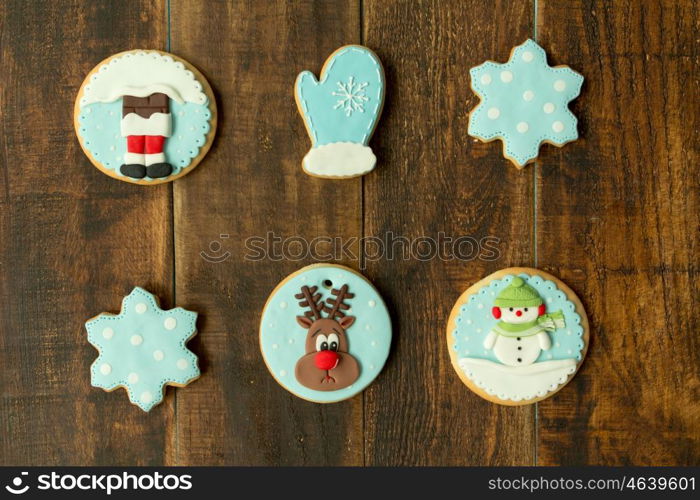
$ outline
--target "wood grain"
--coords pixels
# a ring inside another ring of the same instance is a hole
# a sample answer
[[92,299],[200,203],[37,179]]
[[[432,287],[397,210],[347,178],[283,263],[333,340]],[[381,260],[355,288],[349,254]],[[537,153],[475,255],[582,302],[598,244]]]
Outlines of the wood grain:
[[[1,465],[575,465],[579,464],[690,465],[700,463],[700,400],[697,298],[700,210],[698,198],[699,7],[689,0],[600,1],[366,0],[339,1],[172,0],[113,2],[10,0],[0,3],[0,455]],[[377,258],[375,246],[356,243],[336,261],[359,269],[376,285],[390,307],[394,325],[393,351],[383,372],[363,395],[333,406],[308,403],[284,391],[267,372],[258,348],[258,319],[268,295],[279,281],[315,258],[245,260],[247,237],[282,237],[432,237],[498,237],[496,259],[477,251],[472,260],[394,255]],[[194,172],[172,184],[145,188],[110,179],[89,163],[72,131],[72,102],[83,78],[96,63],[115,52],[137,48],[169,50],[199,67],[212,85],[219,105],[219,128],[211,151]],[[534,266],[553,273],[574,289],[586,307],[592,328],[588,355],[576,377],[555,396],[535,406],[511,408],[490,404],[469,391],[453,371],[443,337],[450,308],[467,287],[494,271],[511,266]],[[467,136],[468,112],[478,101],[469,87],[468,69],[488,59],[505,61],[512,47],[533,36],[548,52],[551,64],[568,64],[586,77],[582,94],[572,105],[582,138],[560,149],[544,145],[537,164],[518,171],[501,156],[500,143],[483,144]],[[201,357],[202,377],[186,389],[169,390],[164,403],[147,414],[129,404],[123,391],[109,394],[89,386],[89,367],[97,353],[87,342],[83,322],[101,311],[114,311],[135,284],[158,294],[164,307],[178,305],[200,312],[197,337],[188,345]],[[378,168],[362,179],[331,181],[306,176],[299,165],[310,144],[293,98],[293,82],[303,68],[318,72],[329,54],[347,43],[362,43],[378,53],[387,71],[387,100],[371,145],[378,158]]]
[[[277,384],[264,366],[258,346],[258,322],[263,305],[277,283],[312,259],[246,261],[245,238],[273,233],[281,238],[300,237],[308,241],[318,236],[357,237],[362,231],[361,180],[328,181],[305,175],[300,163],[310,144],[294,102],[293,87],[297,73],[307,68],[318,74],[327,56],[343,44],[359,42],[359,2],[262,2],[249,0],[224,3],[177,1],[171,2],[171,50],[202,68],[221,98],[219,135],[206,162],[175,189],[177,300],[203,312],[199,326],[202,333],[192,346],[203,359],[204,374],[200,383],[178,394],[176,448],[169,454],[172,463],[266,465],[358,465],[362,463],[362,396],[335,405],[317,405],[294,397]],[[208,262],[199,255],[214,240],[221,240],[231,257],[219,265]],[[230,235],[222,241],[219,234]]]
[[84,321],[103,311],[118,311],[122,297],[138,284],[160,295],[165,305],[171,304],[172,268],[171,197],[167,185],[147,189],[111,179],[92,166],[81,150],[72,128],[72,103],[83,78],[93,66],[110,54],[134,47],[165,48],[167,22],[164,2],[99,3],[18,1],[0,3],[2,79],[0,226],[0,354],[1,360],[0,463],[16,465],[127,464],[162,464],[164,443],[174,419],[170,400],[148,415],[129,404],[125,392],[109,394],[90,386],[89,368],[98,353],[87,343]]
[[[499,145],[477,143],[467,136],[467,113],[478,101],[469,88],[468,69],[488,58],[507,59],[514,41],[530,36],[533,8],[531,2],[484,2],[478,1],[414,2],[365,0],[363,14],[364,44],[376,51],[385,65],[388,89],[385,111],[371,144],[379,159],[379,167],[365,178],[365,236],[383,236],[389,232],[412,239],[423,237],[437,238],[440,231],[453,238],[464,236],[500,238],[497,260],[420,259],[367,260],[367,274],[392,305],[395,338],[392,354],[383,374],[365,392],[365,460],[368,465],[414,465],[533,464],[534,460],[534,407],[506,408],[488,403],[468,390],[453,371],[444,340],[445,325],[453,304],[467,287],[498,268],[532,264],[532,173],[517,170],[501,157]],[[493,29],[505,23],[509,30]]]
[[592,327],[592,340],[588,357],[577,377],[556,397],[539,404],[538,451],[539,464],[694,465],[700,462],[700,381],[698,375],[698,236],[700,209],[698,205],[698,54],[697,31],[700,18],[696,2],[560,2],[539,0],[538,38],[554,63],[568,64],[585,75],[583,93],[571,107],[580,120],[580,140],[559,150],[548,147],[538,166],[537,243],[539,265],[566,280],[586,304]]

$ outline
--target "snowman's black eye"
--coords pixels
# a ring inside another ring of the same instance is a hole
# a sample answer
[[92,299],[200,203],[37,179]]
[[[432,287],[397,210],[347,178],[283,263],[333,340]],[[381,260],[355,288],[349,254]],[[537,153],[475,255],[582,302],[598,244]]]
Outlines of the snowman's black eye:
[[528,308],[524,308],[524,312],[527,312],[528,310]]
[[512,306],[511,308],[510,306],[509,311],[511,311],[512,313],[513,309]]

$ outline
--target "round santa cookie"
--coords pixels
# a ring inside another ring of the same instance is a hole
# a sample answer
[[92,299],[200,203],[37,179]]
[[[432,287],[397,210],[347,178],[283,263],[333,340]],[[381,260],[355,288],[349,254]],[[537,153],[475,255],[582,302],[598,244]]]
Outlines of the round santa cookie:
[[197,166],[210,148],[216,129],[216,105],[211,88],[201,73],[187,62],[171,54],[153,50],[132,50],[114,55],[99,63],[87,76],[80,87],[74,108],[74,124],[81,147],[92,163],[109,176],[132,183],[151,185],[171,181],[188,173]]
[[352,397],[363,391],[379,374],[388,356],[391,342],[391,323],[388,311],[379,293],[365,277],[347,267],[331,264],[314,264],[306,267],[285,278],[273,291],[265,304],[260,325],[260,346],[264,360],[273,377],[286,389],[295,395],[311,402],[324,403],[338,402]]
[[492,274],[467,289],[458,300],[449,317],[447,329],[447,342],[453,366],[464,383],[473,391],[487,400],[504,405],[522,405],[534,403],[553,395],[571,380],[582,363],[588,346],[589,332],[588,320],[581,302],[570,288],[553,276],[537,269],[527,268],[508,268]]

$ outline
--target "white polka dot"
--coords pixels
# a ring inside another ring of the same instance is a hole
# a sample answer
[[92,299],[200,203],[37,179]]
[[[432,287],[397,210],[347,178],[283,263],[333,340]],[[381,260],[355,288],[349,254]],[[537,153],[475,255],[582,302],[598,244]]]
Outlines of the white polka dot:
[[287,302],[282,301],[279,306],[280,306],[281,309],[286,309],[288,305]]
[[153,358],[157,361],[162,361],[164,358],[164,354],[162,350],[157,350],[153,352]]
[[377,345],[376,341],[373,341],[369,344],[373,347],[375,347]]
[[294,344],[294,339],[291,339],[291,337],[288,341],[289,344]]
[[488,118],[492,119],[493,120],[497,119],[500,115],[500,111],[497,107],[493,107],[488,109],[487,114]]
[[478,333],[482,333],[483,330],[481,328],[477,328],[476,331]]
[[140,401],[145,404],[149,404],[153,401],[153,397],[151,393],[148,391],[144,391],[140,396]]
[[550,297],[546,299],[547,304],[548,303],[552,303],[553,299]]
[[145,303],[138,303],[137,305],[136,303],[135,309],[136,313],[141,314],[145,313],[147,309],[147,307]]
[[172,330],[176,328],[177,324],[177,320],[173,317],[169,317],[164,320],[164,328],[168,330]]
[[140,345],[143,341],[143,337],[142,336],[135,334],[137,335],[132,335],[132,337],[130,339],[130,343],[135,346],[136,346]]
[[523,51],[522,57],[523,61],[527,62],[531,62],[534,58],[534,54],[533,53],[529,51],[525,51],[524,53]]
[[543,109],[544,113],[549,114],[553,113],[555,109],[555,105],[553,103],[549,102],[548,102],[543,105]]
[[276,344],[272,344],[272,348],[274,349],[278,349],[279,345],[278,347],[278,344],[274,343]]
[[571,355],[572,353],[573,355],[572,351],[573,350],[567,350],[567,354]]
[[365,330],[370,331],[372,330],[372,328],[370,324],[366,324],[365,326]]
[[563,131],[564,129],[564,124],[560,121],[556,121],[552,124],[552,128],[554,131],[555,132],[559,133]]
[[101,374],[104,375],[108,375],[111,373],[112,369],[110,365],[106,363],[103,363],[100,367],[99,369]]
[[465,350],[464,353],[465,355],[469,355],[470,353],[470,351],[469,350]]
[[493,81],[490,75],[491,74],[485,73],[481,76],[480,81],[483,85],[488,85]]
[[553,86],[555,90],[559,92],[563,92],[566,88],[566,84],[564,80],[559,79],[555,81]]
[[478,309],[483,309],[484,307],[485,306],[481,303],[480,302],[477,306]]
[[502,71],[500,74],[500,78],[502,82],[507,83],[511,82],[513,80],[513,76],[512,72],[505,70],[507,71]]
[[107,339],[108,340],[112,338],[114,334],[114,332],[112,328],[111,328],[108,327],[103,329],[102,334],[103,338]]
[[285,377],[287,375],[287,371],[285,370],[281,370],[280,372],[280,376]]
[[372,371],[373,370],[376,368],[374,364],[370,364],[369,367]]
[[567,335],[572,335],[572,331],[571,330],[567,330]]
[[130,384],[135,384],[138,382],[139,378],[138,374],[137,374],[133,372],[131,373],[129,373],[127,379]]
[[465,341],[469,341],[469,337],[467,336],[465,336],[464,339]]
[[186,359],[182,358],[178,360],[177,361],[176,365],[178,369],[183,370],[187,369],[189,365],[188,361]]
[[372,308],[376,306],[376,302],[374,300],[370,300],[368,303],[369,307],[373,307]]
[[523,94],[523,99],[528,102],[533,100],[534,96],[534,92],[531,90],[526,90]]
[[516,130],[520,133],[526,133],[529,129],[529,125],[525,122],[519,122],[516,126]]

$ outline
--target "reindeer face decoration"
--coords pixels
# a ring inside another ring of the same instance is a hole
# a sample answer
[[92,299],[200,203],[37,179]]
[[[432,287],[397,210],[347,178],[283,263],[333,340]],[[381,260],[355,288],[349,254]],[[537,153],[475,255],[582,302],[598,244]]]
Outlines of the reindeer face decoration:
[[[317,286],[301,286],[301,293],[295,295],[301,307],[308,308],[304,315],[296,317],[298,323],[307,330],[305,345],[305,354],[296,362],[295,375],[298,382],[310,389],[321,391],[332,391],[342,389],[351,385],[358,379],[360,372],[358,361],[348,352],[348,341],[346,331],[355,321],[355,317],[344,313],[351,307],[344,303],[344,299],[352,299],[355,295],[348,292],[348,287],[346,283],[338,289],[332,289],[331,294],[335,297],[323,300]],[[323,312],[328,315],[323,318]]]

